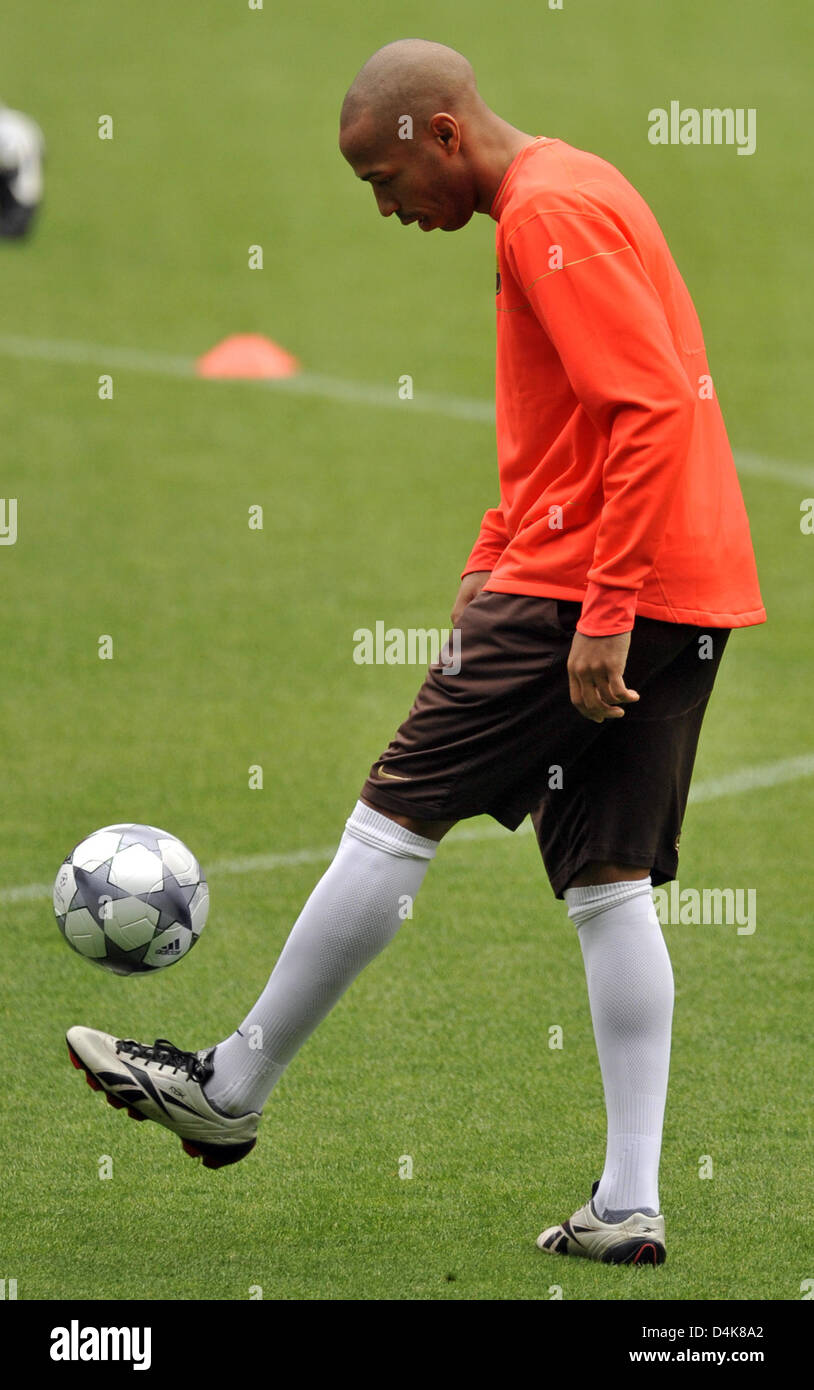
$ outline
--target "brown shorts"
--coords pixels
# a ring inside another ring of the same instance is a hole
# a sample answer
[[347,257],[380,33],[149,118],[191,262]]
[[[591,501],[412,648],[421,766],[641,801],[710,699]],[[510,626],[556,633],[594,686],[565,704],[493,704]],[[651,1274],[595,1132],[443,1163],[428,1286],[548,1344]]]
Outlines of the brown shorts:
[[465,608],[460,621],[460,671],[436,661],[430,668],[409,715],[372,769],[359,795],[379,810],[424,820],[458,820],[486,812],[513,831],[530,813],[552,889],[558,898],[586,862],[597,859],[650,869],[654,886],[676,877],[678,846],[702,720],[730,629],[700,627],[636,618],[625,673],[625,683],[640,693],[640,702],[627,706],[624,718],[596,723],[580,715],[570,702],[567,661],[581,605],[577,602],[483,591]]

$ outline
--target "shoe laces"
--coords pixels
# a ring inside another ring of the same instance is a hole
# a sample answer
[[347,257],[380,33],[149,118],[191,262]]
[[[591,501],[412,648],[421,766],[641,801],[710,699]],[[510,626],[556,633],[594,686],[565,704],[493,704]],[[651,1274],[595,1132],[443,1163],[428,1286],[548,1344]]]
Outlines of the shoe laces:
[[116,1042],[116,1051],[128,1053],[136,1059],[153,1062],[160,1067],[167,1067],[176,1072],[183,1071],[190,1080],[202,1084],[211,1076],[213,1069],[212,1063],[195,1053],[182,1050],[166,1039],[156,1039],[154,1044],[150,1045],[131,1040],[121,1039]]

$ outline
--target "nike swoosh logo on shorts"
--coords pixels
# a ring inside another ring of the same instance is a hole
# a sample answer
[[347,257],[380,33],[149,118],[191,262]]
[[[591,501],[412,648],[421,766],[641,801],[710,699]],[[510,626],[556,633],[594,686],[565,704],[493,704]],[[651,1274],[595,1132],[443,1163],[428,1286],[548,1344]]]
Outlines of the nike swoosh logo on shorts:
[[377,771],[378,776],[395,780],[410,780],[410,779],[401,775],[385,772],[383,764],[379,763]]

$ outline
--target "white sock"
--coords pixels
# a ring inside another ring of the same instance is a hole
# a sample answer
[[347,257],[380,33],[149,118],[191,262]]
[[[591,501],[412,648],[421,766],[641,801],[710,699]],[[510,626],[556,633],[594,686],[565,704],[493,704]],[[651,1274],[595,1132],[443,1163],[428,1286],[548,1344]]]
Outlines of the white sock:
[[586,972],[590,1006],[605,1095],[608,1129],[605,1166],[593,1203],[601,1219],[617,1221],[634,1211],[659,1214],[658,1174],[669,1067],[674,986],[672,968],[652,898],[652,885],[649,879],[567,889],[564,894],[569,916],[577,926]]
[[221,1109],[235,1114],[261,1110],[277,1081],[304,1042],[361,971],[392,939],[402,922],[406,898],[415,899],[438,843],[417,835],[358,801],[330,866],[313,891],[291,931],[262,995],[236,1032],[216,1047],[214,1076],[206,1084],[206,1096]]

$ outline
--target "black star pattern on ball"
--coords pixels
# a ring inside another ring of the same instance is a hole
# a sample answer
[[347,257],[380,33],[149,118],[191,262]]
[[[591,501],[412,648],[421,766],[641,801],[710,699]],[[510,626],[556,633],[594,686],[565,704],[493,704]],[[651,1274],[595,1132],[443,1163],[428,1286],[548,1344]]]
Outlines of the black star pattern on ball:
[[110,882],[108,875],[113,860],[109,859],[93,870],[87,870],[74,865],[74,872],[76,891],[70,905],[70,910],[81,907],[85,907],[99,926],[104,927],[107,918],[103,912],[105,902],[114,899],[126,898],[132,896],[129,892]]
[[155,929],[156,935],[177,923],[188,928],[192,925],[189,904],[198,887],[198,882],[191,885],[181,885],[165,864],[164,871],[164,880],[162,888],[149,893],[136,895],[143,901],[159,911],[159,919]]
[[167,833],[145,825],[133,825],[127,827],[122,834],[118,848],[119,852],[134,845],[140,845],[152,851],[161,859],[161,853],[159,839],[164,840],[170,838]]

